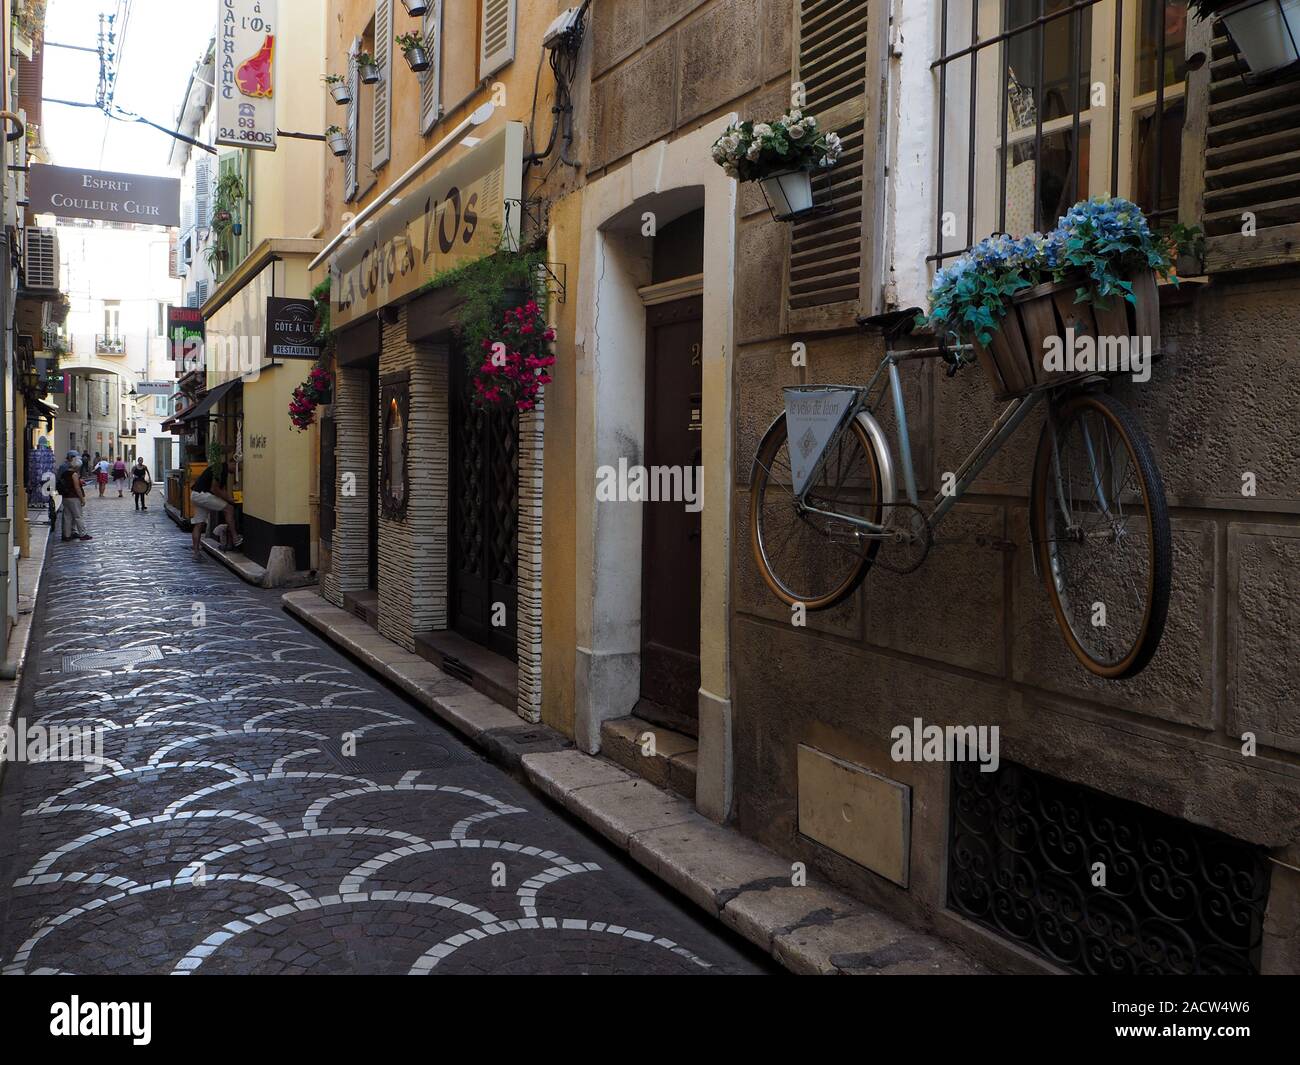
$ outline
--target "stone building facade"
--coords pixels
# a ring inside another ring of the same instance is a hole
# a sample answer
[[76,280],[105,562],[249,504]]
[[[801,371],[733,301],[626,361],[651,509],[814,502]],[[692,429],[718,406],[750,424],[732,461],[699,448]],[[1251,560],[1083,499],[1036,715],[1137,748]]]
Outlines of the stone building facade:
[[[748,485],[757,443],[782,408],[782,387],[803,383],[866,383],[884,349],[855,326],[856,316],[924,304],[940,230],[939,185],[959,211],[950,253],[965,245],[964,199],[970,66],[949,66],[944,115],[937,59],[972,41],[968,4],[893,4],[776,0],[597,0],[593,7],[578,322],[577,485],[614,457],[638,453],[643,340],[635,297],[653,248],[638,228],[647,210],[660,222],[703,208],[704,512],[697,806],[885,910],[946,936],[1003,970],[1089,969],[1098,941],[1118,970],[1143,965],[1137,931],[1148,919],[1124,892],[1089,893],[1076,875],[1030,862],[1018,871],[1037,881],[1016,897],[1014,853],[992,823],[971,827],[972,803],[1022,821],[1029,836],[1083,831],[1083,822],[1054,822],[1045,797],[1151,843],[1146,855],[1108,844],[1109,862],[1181,881],[1196,898],[1218,897],[1246,924],[1248,943],[1230,963],[1256,972],[1300,971],[1300,676],[1296,676],[1300,485],[1296,449],[1296,221],[1270,201],[1296,186],[1286,160],[1271,164],[1271,183],[1214,199],[1234,175],[1204,173],[1244,135],[1231,121],[1270,130],[1270,98],[1232,84],[1231,52],[1201,24],[1180,16],[1165,22],[1170,71],[1166,102],[1177,216],[1210,232],[1202,276],[1162,295],[1165,354],[1149,383],[1117,382],[1113,393],[1139,415],[1159,460],[1173,517],[1174,578],[1169,621],[1156,661],[1131,681],[1093,679],[1069,655],[1029,559],[1026,502],[1040,422],[1026,423],[952,514],[923,569],[905,577],[878,567],[850,600],[799,625],[762,582],[750,552]],[[637,712],[640,517],[585,503],[578,488],[574,734],[581,747],[600,749],[604,721]],[[755,187],[716,183],[708,146],[730,119],[779,116],[802,84],[808,106],[846,139],[846,161],[821,189],[834,208],[829,222],[777,223]],[[977,367],[949,379],[940,363],[907,363],[902,379],[921,496],[927,499],[989,428],[999,408]],[[998,726],[1003,767],[992,794],[950,762],[894,760],[892,731],[920,719],[928,726]],[[1094,157],[1088,192],[1105,192],[1111,166],[1117,191],[1137,198],[1150,174],[1126,158],[1149,159],[1139,82],[1121,76],[1115,99],[1137,116],[1121,154]],[[1167,916],[1151,966],[1214,965],[1213,933],[1184,911]],[[1242,864],[1243,887],[1226,887],[1203,857],[1227,846]],[[1258,244],[1234,235],[1223,214],[1250,207],[1262,196]],[[999,795],[1043,796],[1044,809],[998,807]],[[1124,26],[1125,56],[1143,56],[1136,26]],[[1066,933],[1048,935],[1051,906],[1064,907]],[[1093,62],[1109,61],[1103,33],[1093,31]],[[1086,919],[1114,929],[1092,941],[1080,929]],[[970,221],[975,240],[993,228],[979,214]],[[938,174],[941,130],[950,161]]]

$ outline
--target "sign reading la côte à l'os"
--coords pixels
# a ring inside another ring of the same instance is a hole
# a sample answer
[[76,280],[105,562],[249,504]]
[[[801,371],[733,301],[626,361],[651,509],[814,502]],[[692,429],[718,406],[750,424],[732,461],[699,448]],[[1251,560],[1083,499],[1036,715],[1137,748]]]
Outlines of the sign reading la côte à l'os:
[[[496,233],[518,246],[524,128],[521,123],[510,122],[473,149],[388,205],[343,244],[331,262],[332,325],[336,330],[417,290],[439,272],[494,251]],[[506,201],[515,200],[514,211],[506,212]]]
[[174,227],[180,224],[180,179],[100,171],[32,163],[29,184],[29,209],[35,214],[53,214],[58,216]]
[[315,305],[311,299],[297,298],[268,297],[266,316],[266,338],[268,358],[317,358],[320,354]]

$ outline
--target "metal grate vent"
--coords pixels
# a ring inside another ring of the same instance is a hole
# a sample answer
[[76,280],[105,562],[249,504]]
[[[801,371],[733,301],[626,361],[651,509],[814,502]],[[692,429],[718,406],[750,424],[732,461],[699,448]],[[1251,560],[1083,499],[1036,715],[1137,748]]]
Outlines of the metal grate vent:
[[1270,871],[1263,849],[1161,813],[1005,761],[996,773],[981,773],[973,762],[953,766],[948,867],[948,904],[953,910],[1068,969],[1083,974],[1257,974]]
[[114,670],[126,670],[144,662],[161,661],[163,657],[161,649],[158,645],[149,645],[140,647],[96,652],[91,652],[62,656],[62,672]]

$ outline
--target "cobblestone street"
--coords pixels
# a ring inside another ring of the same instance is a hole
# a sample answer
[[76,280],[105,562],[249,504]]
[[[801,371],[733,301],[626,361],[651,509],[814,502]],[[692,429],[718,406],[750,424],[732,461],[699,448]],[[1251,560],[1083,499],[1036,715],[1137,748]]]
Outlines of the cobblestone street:
[[[0,964],[6,973],[756,973],[766,969],[500,770],[332,650],[282,611],[278,594],[247,587],[215,560],[192,561],[187,537],[166,518],[157,494],[148,513],[134,513],[130,499],[90,499],[86,516],[94,541],[51,544],[18,717],[26,726],[94,728],[103,736],[102,762],[91,764],[55,758],[10,764],[4,779],[0,815]],[[355,755],[343,753],[347,736],[355,737]]]

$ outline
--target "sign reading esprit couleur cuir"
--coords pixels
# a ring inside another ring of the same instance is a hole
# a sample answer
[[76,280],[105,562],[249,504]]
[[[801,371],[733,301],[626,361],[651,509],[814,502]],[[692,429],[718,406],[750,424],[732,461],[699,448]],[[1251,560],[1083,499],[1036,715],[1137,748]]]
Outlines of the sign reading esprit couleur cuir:
[[164,226],[178,226],[180,222],[180,179],[99,171],[33,163],[30,170],[29,203],[31,213]]
[[[497,236],[518,243],[524,131],[523,124],[511,122],[454,162],[388,205],[343,244],[331,263],[332,323],[336,329],[415,291],[442,270],[494,251]],[[506,201],[515,201],[513,210],[506,212]]]
[[274,150],[276,146],[275,62],[277,11],[277,0],[218,0],[216,143],[257,149]]

